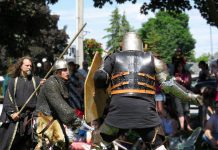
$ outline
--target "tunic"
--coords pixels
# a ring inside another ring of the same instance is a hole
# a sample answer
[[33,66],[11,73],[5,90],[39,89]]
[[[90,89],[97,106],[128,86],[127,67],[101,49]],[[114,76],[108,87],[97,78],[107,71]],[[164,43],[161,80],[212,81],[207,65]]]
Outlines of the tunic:
[[[16,87],[15,86],[15,78],[11,78],[9,81],[8,88],[5,96],[3,102],[3,110],[0,119],[3,123],[2,127],[0,127],[0,149],[10,149],[11,146],[15,137],[16,133],[19,133],[20,135],[25,134],[31,134],[29,128],[27,133],[22,127],[23,127],[24,118],[27,116],[31,116],[31,115],[35,108],[36,104],[36,96],[35,94],[26,106],[22,113],[20,114],[21,118],[18,122],[13,121],[10,116],[13,113],[19,111],[19,110],[34,91],[37,86],[39,85],[40,79],[39,77],[34,77],[34,81],[33,82],[32,77],[28,78],[18,77]],[[13,90],[15,89],[16,91]],[[11,99],[10,97],[11,94]]]

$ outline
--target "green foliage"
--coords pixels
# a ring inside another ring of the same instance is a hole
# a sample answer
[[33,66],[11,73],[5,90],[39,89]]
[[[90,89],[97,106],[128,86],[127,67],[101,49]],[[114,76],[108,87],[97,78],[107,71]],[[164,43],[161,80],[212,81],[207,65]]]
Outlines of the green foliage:
[[57,23],[60,17],[55,15],[51,15],[47,4],[53,4],[57,2],[57,0],[39,0],[35,1],[19,0],[15,1],[9,0],[7,1],[0,2],[0,51],[2,55],[0,62],[1,67],[8,67],[7,65],[8,59],[16,59],[25,55],[29,55],[37,59],[43,57],[52,57],[49,59],[53,59],[53,55],[61,52],[66,46],[68,37],[64,29],[58,30]]
[[210,54],[202,54],[200,57],[196,58],[196,62],[198,62],[203,61],[208,62],[210,57]]
[[186,58],[186,60],[188,60],[190,62],[196,62],[195,53],[195,51],[191,50],[193,51],[189,51],[189,52],[185,54]]
[[110,52],[114,52],[120,49],[120,45],[122,41],[123,37],[125,33],[133,30],[130,26],[130,25],[126,18],[125,14],[122,15],[122,17],[119,13],[119,11],[117,7],[112,13],[110,21],[110,27],[106,29],[105,29],[109,34],[103,37],[108,39],[107,44],[107,50],[108,48]]
[[[218,27],[218,10],[217,12],[218,5],[218,1],[216,0],[192,0],[194,1],[188,0],[152,0],[148,1],[148,0],[144,2],[140,9],[140,12],[143,14],[147,15],[149,11],[155,12],[156,11],[168,11],[172,12],[181,13],[194,8],[197,8],[200,12],[203,18],[206,19],[208,24]],[[96,7],[102,8],[107,2],[111,4],[113,4],[113,1],[111,0],[93,0],[95,8]],[[122,4],[128,1],[132,2],[134,4],[138,1],[136,0],[115,0],[118,4]]]
[[109,39],[107,42],[107,49],[109,49],[109,51],[116,51],[119,47],[119,43],[120,43],[122,39],[121,34],[121,28],[120,24],[121,16],[119,13],[119,11],[117,7],[112,13],[110,21],[110,27],[106,29],[105,30],[110,33],[109,34],[103,37]]
[[101,43],[99,43],[94,39],[85,39],[83,42],[84,46],[84,50],[85,60],[88,60],[89,64],[91,64],[93,58],[96,51],[101,52],[99,53],[103,53],[103,51]]
[[195,41],[190,33],[188,26],[188,17],[186,14],[182,14],[170,13],[161,11],[156,14],[155,18],[151,18],[147,22],[143,24],[141,29],[139,29],[139,33],[146,44],[148,44],[148,50],[156,53],[160,55],[160,57],[164,59],[166,63],[170,63],[173,55],[175,51],[175,49],[179,48],[183,50],[183,53],[187,56],[191,55],[192,56],[187,58],[190,59],[194,59],[194,53],[191,51],[194,49]]
[[121,35],[123,36],[126,32],[133,31],[133,29],[130,25],[126,18],[126,17],[125,13],[124,13],[121,18]]

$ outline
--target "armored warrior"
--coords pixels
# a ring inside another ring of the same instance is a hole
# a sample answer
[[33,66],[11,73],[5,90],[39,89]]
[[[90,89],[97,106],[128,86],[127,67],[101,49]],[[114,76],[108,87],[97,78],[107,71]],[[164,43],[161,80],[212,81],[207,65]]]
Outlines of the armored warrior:
[[[38,135],[38,143],[35,149],[40,149],[43,147],[53,146],[59,149],[68,149],[68,139],[66,134],[64,125],[72,127],[74,125],[79,125],[80,121],[75,115],[75,111],[69,102],[69,96],[67,84],[68,83],[69,75],[68,65],[66,61],[62,59],[55,61],[54,68],[54,75],[50,76],[46,81],[44,85],[41,89],[37,100],[36,111],[38,116],[36,120],[37,124],[37,128],[36,131]],[[46,141],[46,138],[50,142],[43,145],[43,141]]]
[[160,87],[167,93],[169,93],[185,101],[190,101],[198,105],[201,101],[201,97],[194,94],[178,84],[168,76],[167,68],[163,61],[157,58],[150,52],[143,52],[143,43],[137,34],[133,32],[128,32],[124,37],[122,44],[122,51],[114,53],[106,57],[100,69],[96,71],[94,78],[95,84],[96,87],[106,89],[110,84],[111,88],[111,100],[106,118],[100,128],[100,133],[105,143],[110,143],[117,138],[119,134],[126,130],[131,129],[135,130],[143,140],[147,145],[148,149],[163,150],[167,149],[163,146],[164,134],[160,124],[160,119],[156,110],[154,97],[155,93],[155,83],[156,79],[160,83]]

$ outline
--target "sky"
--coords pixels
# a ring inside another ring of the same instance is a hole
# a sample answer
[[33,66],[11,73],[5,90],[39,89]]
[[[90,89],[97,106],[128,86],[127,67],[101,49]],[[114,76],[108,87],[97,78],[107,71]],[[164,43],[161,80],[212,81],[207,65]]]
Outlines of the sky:
[[[104,36],[108,34],[105,30],[106,28],[110,27],[111,12],[118,8],[120,14],[125,13],[127,20],[134,29],[139,29],[143,23],[144,23],[150,18],[155,16],[154,12],[147,15],[140,14],[140,7],[143,3],[144,0],[137,0],[137,3],[133,5],[131,2],[126,2],[125,4],[117,5],[114,1],[113,5],[106,4],[102,9],[96,8],[93,5],[93,0],[84,0],[84,23],[88,23],[84,29],[84,38],[94,38],[99,42],[103,44],[103,48],[105,48],[107,39],[103,39]],[[214,27],[210,27],[206,22],[206,20],[202,18],[198,10],[194,9],[186,13],[189,15],[189,28],[191,33],[193,37],[196,41],[195,50],[195,56],[198,57],[204,54],[209,54],[207,53],[213,54],[218,52],[218,28]],[[65,26],[67,27],[66,32],[70,37],[69,41],[76,33],[76,0],[59,0],[59,2],[53,5],[50,5],[50,9],[52,14],[60,15],[58,26],[61,30]]]

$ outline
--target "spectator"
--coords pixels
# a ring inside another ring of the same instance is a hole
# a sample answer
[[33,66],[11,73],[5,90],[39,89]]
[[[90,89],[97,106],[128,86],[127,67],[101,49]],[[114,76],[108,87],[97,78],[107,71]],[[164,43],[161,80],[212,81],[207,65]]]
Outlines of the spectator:
[[[179,63],[175,64],[174,75],[176,81],[181,85],[182,85],[188,89],[190,89],[191,83],[191,74],[187,69],[186,71],[185,66],[183,62],[177,62]],[[192,129],[189,122],[189,116],[188,118],[189,108],[189,103],[182,103],[180,99],[176,98],[175,99],[175,103],[176,109],[179,119],[180,126],[181,130],[184,130],[185,124],[185,120],[187,125],[187,127],[186,125],[187,130],[192,131]]]
[[176,65],[178,63],[182,63],[184,66],[186,64],[186,60],[184,55],[183,54],[182,49],[178,48],[175,52],[172,58],[172,64]]
[[215,101],[218,102],[218,58],[211,66],[211,74],[215,76],[216,80],[216,94]]
[[2,95],[5,96],[8,85],[8,82],[10,78],[9,74],[5,74],[4,77],[4,79],[2,87]]
[[45,76],[51,68],[52,66],[51,62],[47,61],[46,61],[42,63],[42,67],[41,78],[44,78]]
[[216,60],[211,61],[210,65],[211,75],[211,76],[215,76],[216,72],[218,72],[218,59]]
[[2,87],[2,95],[5,96],[8,85],[8,82],[11,77],[10,76],[12,75],[10,75],[12,67],[12,66],[13,65],[9,66],[8,70],[7,68],[7,72],[4,76],[4,79]]
[[172,75],[173,76],[175,71],[174,68],[175,70],[175,65],[179,64],[177,63],[182,63],[184,66],[186,64],[186,60],[184,54],[183,56],[183,52],[182,49],[178,48],[178,50],[177,48],[173,56],[172,57],[172,63],[167,65],[169,66],[168,67],[170,75]]
[[179,126],[176,120],[173,118],[168,114],[167,114],[163,117],[161,117],[161,123],[163,127],[164,131],[167,136],[171,136],[172,137],[177,135]]
[[198,64],[198,67],[202,70],[199,72],[198,81],[199,82],[200,82],[208,80],[209,78],[210,77],[208,64],[204,61],[200,61]]
[[79,72],[78,74],[78,68],[79,68],[77,64],[72,60],[67,62],[70,70],[69,87],[69,96],[70,102],[72,107],[76,109],[78,115],[82,118],[84,109],[84,98],[83,100],[84,94],[84,81],[82,76]]
[[83,61],[83,62],[82,66],[83,64],[82,69],[79,69],[78,71],[82,76],[84,79],[83,78],[84,82],[88,73],[88,66],[89,66],[87,61]]
[[166,100],[165,94],[161,91],[160,85],[157,83],[156,88],[156,92],[155,96],[156,106],[157,112],[158,112],[160,116],[165,116],[164,103]]
[[216,100],[215,102],[214,98],[215,99],[216,92],[214,88],[208,87],[202,87],[201,89],[201,93],[204,98],[204,103],[207,108],[207,109],[209,116],[215,112],[214,108]]
[[[155,86],[156,90],[155,97],[156,105],[157,113],[158,111],[159,115],[164,117],[165,116],[164,103],[166,101],[166,97],[162,90],[161,89],[160,84],[157,80],[155,84],[157,85]],[[157,53],[154,53],[154,55],[156,58],[161,60],[161,56]]]
[[213,114],[207,122],[205,128],[203,136],[203,139],[210,144],[211,147],[215,149],[218,149],[218,102],[216,102],[215,109],[215,114]]
[[[47,73],[48,73],[52,66],[52,63],[48,60],[42,62],[38,62],[36,66],[37,66],[36,70],[36,74],[41,78],[44,78]],[[50,73],[49,76],[51,75]]]

